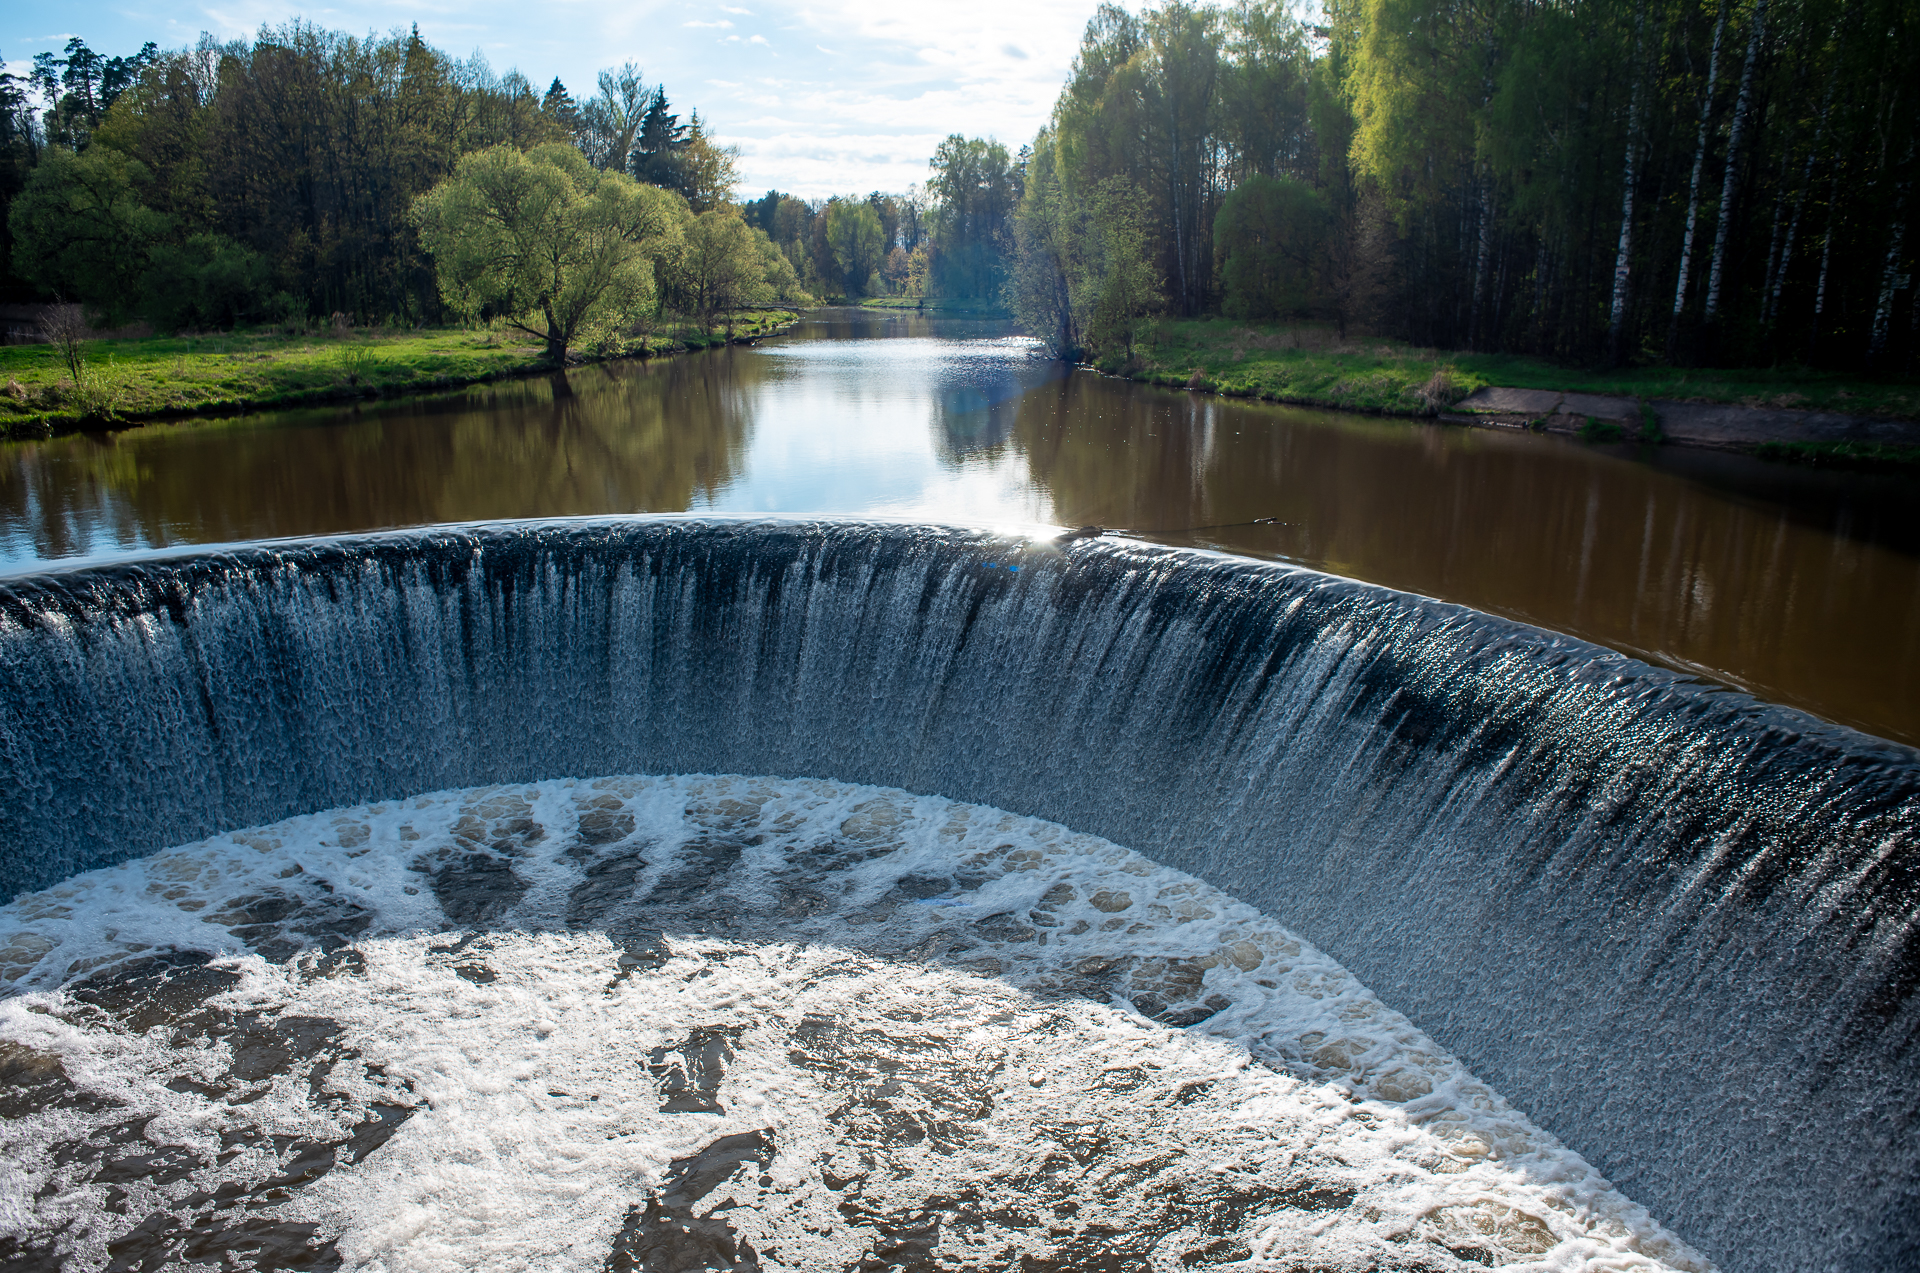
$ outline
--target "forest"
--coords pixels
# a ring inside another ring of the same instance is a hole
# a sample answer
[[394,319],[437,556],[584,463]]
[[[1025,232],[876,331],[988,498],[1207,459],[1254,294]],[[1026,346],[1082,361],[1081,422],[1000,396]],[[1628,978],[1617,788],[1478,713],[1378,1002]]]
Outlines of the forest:
[[1012,230],[1010,298],[1023,318],[1062,347],[1110,348],[1144,311],[1351,323],[1427,346],[1536,354],[1572,362],[1823,366],[1911,376],[1917,342],[1908,225],[1920,124],[1915,7],[1900,0],[1587,0],[1569,3],[1331,0],[1322,25],[1303,25],[1278,6],[1245,1],[1227,10],[1170,3],[1137,16],[1107,5],[1094,16],[1050,123],[1033,142]]
[[445,56],[411,32],[361,40],[296,22],[243,42],[101,57],[78,40],[1,85],[6,298],[81,300],[102,323],[143,318],[159,329],[327,319],[426,325],[531,312],[523,283],[450,275],[449,221],[423,222],[427,196],[503,146],[576,173],[580,192],[626,182],[667,194],[644,251],[651,273],[625,290],[620,322],[648,322],[669,311],[711,319],[732,305],[894,295],[1004,305],[1062,356],[1124,362],[1146,321],[1202,315],[1358,329],[1431,347],[1528,354],[1584,365],[1807,366],[1907,378],[1920,345],[1908,231],[1920,127],[1914,6],[1904,0],[1332,0],[1309,23],[1275,0],[1212,7],[1173,1],[1136,14],[1109,4],[1095,11],[1047,124],[1023,145],[951,135],[930,158],[926,183],[902,192],[737,200],[736,153],[630,66],[604,72],[586,97]]

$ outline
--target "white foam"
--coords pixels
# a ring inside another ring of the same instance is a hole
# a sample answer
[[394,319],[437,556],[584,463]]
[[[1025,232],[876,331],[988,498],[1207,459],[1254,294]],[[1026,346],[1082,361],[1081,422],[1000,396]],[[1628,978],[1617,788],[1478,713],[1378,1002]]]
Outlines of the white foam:
[[[1537,1270],[1707,1269],[1707,1262],[1317,949],[1233,897],[1109,842],[991,808],[831,782],[700,776],[614,778],[439,793],[234,832],[74,879],[0,909],[0,1039],[56,1056],[76,1086],[122,1104],[109,1114],[50,1109],[5,1124],[0,1231],[27,1236],[65,1224],[69,1267],[104,1268],[106,1243],[189,1189],[272,1174],[271,1151],[257,1145],[176,1185],[148,1186],[116,1215],[105,1188],[56,1169],[46,1149],[91,1127],[151,1113],[146,1140],[215,1152],[239,1121],[287,1137],[338,1138],[378,1100],[421,1106],[379,1150],[296,1191],[270,1214],[317,1224],[352,1267],[381,1270],[601,1268],[629,1210],[659,1188],[671,1163],[728,1134],[769,1128],[776,1148],[766,1185],[745,1170],[709,1196],[770,1269],[851,1268],[875,1242],[875,1229],[839,1209],[846,1196],[902,1210],[991,1181],[1072,1180],[1083,1211],[1132,1214],[1114,1163],[1152,1160],[1159,1180],[1221,1180],[1272,1196],[1311,1180],[1354,1196],[1333,1210],[1274,1203],[1250,1211],[1245,1268],[1362,1267],[1415,1241]],[[296,1066],[238,1105],[218,1038],[173,1047],[164,1028],[139,1036],[75,1009],[62,984],[166,947],[212,951],[243,979],[220,1001],[230,1010],[337,1021],[355,1064],[338,1063],[316,1088]],[[705,1027],[733,1032],[717,1113],[664,1113],[648,1056]],[[459,928],[472,938],[457,951],[428,873],[475,853],[508,864],[526,889],[508,910]],[[907,1087],[896,1101],[849,1069],[807,1060],[807,1022],[834,1021],[838,1048],[868,1032]],[[314,956],[271,963],[249,947],[274,934],[296,943],[345,917],[358,921],[359,975],[321,975]],[[945,1231],[943,1254],[977,1241],[1042,1254],[1049,1228]],[[622,936],[664,916],[666,961],[621,972]],[[715,850],[739,856],[677,909],[648,906]],[[905,1139],[858,1131],[872,1111],[965,1126]],[[594,863],[637,863],[579,913]],[[293,919],[261,920],[261,895],[292,898]],[[1156,1249],[1156,1267],[1199,1239],[1173,1232]],[[1108,1146],[1083,1163],[1073,1149],[1090,1129]],[[962,1119],[952,1105],[978,1098],[992,1110]],[[183,1075],[221,1093],[181,1091]]]

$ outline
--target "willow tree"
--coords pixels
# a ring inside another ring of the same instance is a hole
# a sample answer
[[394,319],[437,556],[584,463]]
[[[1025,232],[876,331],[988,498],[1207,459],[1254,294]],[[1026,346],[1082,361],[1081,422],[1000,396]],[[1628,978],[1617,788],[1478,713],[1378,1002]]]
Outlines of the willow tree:
[[453,175],[415,202],[414,217],[424,249],[432,255],[442,296],[453,309],[472,316],[486,311],[503,317],[514,327],[545,340],[549,359],[563,363],[568,347],[585,333],[612,329],[649,309],[656,295],[655,264],[680,236],[686,206],[676,195],[638,183],[622,173],[595,170],[577,148],[554,142],[523,153],[507,144],[465,156]]
[[683,245],[673,270],[674,288],[679,304],[696,319],[703,331],[711,331],[717,314],[773,298],[766,277],[767,268],[761,257],[752,231],[735,208],[707,210],[686,225]]

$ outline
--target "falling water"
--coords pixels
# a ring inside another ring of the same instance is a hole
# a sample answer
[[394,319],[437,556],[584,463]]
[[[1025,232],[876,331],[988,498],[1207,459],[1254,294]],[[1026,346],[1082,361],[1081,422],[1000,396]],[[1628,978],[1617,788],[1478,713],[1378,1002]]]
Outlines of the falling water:
[[1330,954],[1380,998],[1684,1237],[1734,1268],[1895,1268],[1920,1259],[1920,1159],[1913,1142],[1917,960],[1914,863],[1920,772],[1912,752],[1517,624],[1303,570],[1136,544],[865,525],[646,519],[492,526],[241,549],[34,577],[0,593],[0,755],[15,795],[0,811],[0,882],[12,894],[198,838],[308,813],[456,788],[615,774],[749,773],[876,784],[1037,816],[1136,851],[1255,907]]

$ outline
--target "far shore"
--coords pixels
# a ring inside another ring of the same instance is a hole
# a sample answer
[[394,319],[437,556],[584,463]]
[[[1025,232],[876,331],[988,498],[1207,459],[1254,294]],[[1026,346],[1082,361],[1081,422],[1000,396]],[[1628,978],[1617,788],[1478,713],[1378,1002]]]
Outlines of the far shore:
[[[313,331],[266,329],[165,337],[108,338],[84,342],[83,381],[76,386],[57,348],[48,344],[0,345],[0,437],[22,440],[165,421],[423,394],[499,380],[551,374],[561,369],[547,358],[544,343],[522,333],[498,329],[356,329]],[[749,311],[718,321],[710,332],[681,323],[613,343],[570,351],[566,366],[664,356],[755,340],[783,331],[798,320],[799,311],[784,308]]]
[[[1146,383],[1264,401],[1483,428],[1555,433],[1598,444],[1675,445],[1745,452],[1768,460],[1859,470],[1920,474],[1920,387],[1791,369],[1727,370],[1653,367],[1583,370],[1528,358],[1425,349],[1356,334],[1344,338],[1325,325],[1259,325],[1214,318],[1146,323],[1132,354],[1085,365],[1088,369]],[[56,349],[45,344],[0,346],[0,437],[24,440],[157,422],[428,393],[558,371],[532,337],[501,329],[293,331],[261,330],[171,337],[127,336],[86,342],[87,382],[78,393]],[[677,354],[763,338],[789,329],[801,311],[783,308],[739,313],[707,332],[683,323],[569,355],[568,366]],[[911,312],[937,317],[1005,318],[1005,311],[981,301],[887,297],[845,304],[869,312]]]
[[1557,433],[1590,442],[1693,446],[1744,452],[1774,461],[1885,472],[1920,473],[1920,386],[1910,381],[1872,381],[1797,368],[1710,369],[1649,366],[1591,370],[1557,365],[1543,359],[1419,348],[1356,333],[1343,336],[1327,324],[1261,325],[1215,318],[1145,323],[1132,353],[1087,364],[1094,370],[1148,383],[1286,404],[1432,420],[1444,424]]

